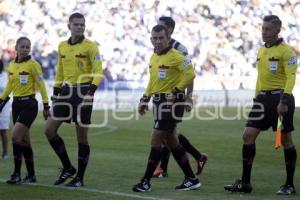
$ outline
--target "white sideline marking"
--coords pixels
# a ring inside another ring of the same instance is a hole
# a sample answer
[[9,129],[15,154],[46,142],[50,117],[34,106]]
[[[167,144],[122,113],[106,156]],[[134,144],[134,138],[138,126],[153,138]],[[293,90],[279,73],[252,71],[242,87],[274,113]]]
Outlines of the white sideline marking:
[[[32,183],[30,184],[25,184],[23,185],[30,186],[38,186],[50,188],[55,188],[67,190],[83,191],[86,192],[95,193],[106,194],[116,196],[120,196],[134,198],[140,199],[155,200],[171,200],[173,199],[159,198],[147,196],[137,195],[128,193],[118,192],[109,191],[83,187],[78,188],[74,188],[61,186],[50,185],[37,183]],[[0,182],[5,183],[6,183],[6,180],[2,179],[0,179]]]

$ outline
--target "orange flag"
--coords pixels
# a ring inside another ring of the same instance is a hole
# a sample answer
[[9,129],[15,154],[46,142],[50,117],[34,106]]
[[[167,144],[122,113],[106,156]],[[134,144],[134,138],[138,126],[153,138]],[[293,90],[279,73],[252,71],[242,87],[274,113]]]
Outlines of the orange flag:
[[277,130],[275,134],[276,135],[275,138],[275,145],[274,143],[275,149],[279,149],[281,146],[281,132],[283,128],[282,121],[282,117],[280,116],[278,117]]

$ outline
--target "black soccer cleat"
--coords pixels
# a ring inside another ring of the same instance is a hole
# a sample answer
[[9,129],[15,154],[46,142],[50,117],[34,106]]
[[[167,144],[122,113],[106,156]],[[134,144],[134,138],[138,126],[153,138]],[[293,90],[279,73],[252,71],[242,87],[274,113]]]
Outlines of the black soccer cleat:
[[234,183],[229,185],[225,185],[224,188],[225,190],[233,192],[238,192],[251,193],[252,189],[252,187],[250,183],[249,184],[243,183],[241,179],[239,179]]
[[75,167],[72,166],[68,169],[62,169],[62,171],[59,177],[54,183],[54,185],[59,185],[65,182],[66,180],[67,179],[72,176],[76,173],[76,171]]
[[198,188],[202,185],[201,184],[198,178],[193,178],[195,179],[189,178],[186,177],[181,185],[176,186],[175,189],[178,190],[184,190],[182,191],[193,190]]
[[141,182],[140,182],[137,184],[133,186],[132,190],[135,192],[144,192],[151,191],[151,186],[150,182],[145,179],[142,179]]
[[15,173],[11,175],[10,179],[9,179],[5,182],[8,184],[20,184],[21,182],[21,178],[20,174],[17,174]]
[[35,183],[37,181],[35,176],[34,175],[32,176],[27,175],[26,177],[22,179],[22,183]]
[[75,177],[72,181],[65,185],[68,187],[80,187],[84,186],[83,182],[79,177]]
[[285,184],[285,185],[280,186],[279,190],[275,193],[278,195],[288,195],[295,194],[296,192],[295,188],[294,186]]

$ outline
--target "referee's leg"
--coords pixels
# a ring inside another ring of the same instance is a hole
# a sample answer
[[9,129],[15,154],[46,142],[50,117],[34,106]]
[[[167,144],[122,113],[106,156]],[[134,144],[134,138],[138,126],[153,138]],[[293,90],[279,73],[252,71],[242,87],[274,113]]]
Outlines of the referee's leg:
[[59,120],[55,120],[51,118],[48,118],[46,124],[45,130],[45,134],[49,142],[53,149],[56,153],[60,160],[63,166],[63,170],[61,174],[54,184],[57,185],[61,184],[66,181],[66,179],[76,173],[76,170],[72,165],[67,153],[65,145],[63,139],[59,136],[57,132],[59,128],[63,121]]

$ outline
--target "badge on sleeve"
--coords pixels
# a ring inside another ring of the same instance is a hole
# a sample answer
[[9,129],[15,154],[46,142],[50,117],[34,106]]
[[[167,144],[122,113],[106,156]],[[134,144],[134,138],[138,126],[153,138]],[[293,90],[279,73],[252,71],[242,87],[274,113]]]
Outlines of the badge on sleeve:
[[295,57],[291,57],[288,62],[288,65],[293,65],[297,64],[297,59]]
[[191,64],[191,60],[187,55],[186,58],[184,62],[183,63],[183,67],[186,68]]
[[94,61],[101,61],[101,55],[98,53],[97,53],[94,58]]

